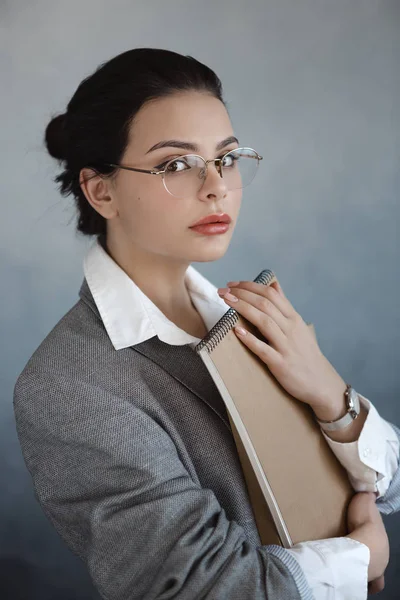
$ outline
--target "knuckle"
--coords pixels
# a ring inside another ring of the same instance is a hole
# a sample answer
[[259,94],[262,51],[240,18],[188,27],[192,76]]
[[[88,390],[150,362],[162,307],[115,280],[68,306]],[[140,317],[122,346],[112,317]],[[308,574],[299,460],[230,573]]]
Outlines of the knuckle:
[[290,316],[289,320],[291,323],[293,328],[297,327],[303,320],[301,316],[298,312],[294,311],[292,315]]
[[272,304],[270,300],[266,298],[261,298],[260,301],[260,306],[261,310],[265,311],[269,311],[271,307]]
[[271,327],[273,323],[273,319],[268,315],[264,314],[262,317],[262,323],[263,327],[267,328],[267,329]]
[[262,347],[259,352],[259,356],[263,361],[267,361],[269,357],[269,353],[267,352],[265,347]]

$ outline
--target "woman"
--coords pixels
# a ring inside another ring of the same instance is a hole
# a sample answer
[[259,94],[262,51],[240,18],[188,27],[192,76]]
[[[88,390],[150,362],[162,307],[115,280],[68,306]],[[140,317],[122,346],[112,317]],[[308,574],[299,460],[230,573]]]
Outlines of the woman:
[[[63,316],[29,360],[15,386],[14,404],[19,438],[41,507],[70,548],[83,559],[100,594],[109,600],[218,598],[243,599],[327,598],[333,586],[340,598],[366,598],[367,581],[375,581],[375,590],[381,589],[389,556],[387,537],[379,511],[389,513],[400,508],[398,456],[400,430],[380,418],[373,405],[361,395],[361,412],[350,426],[324,436],[348,471],[356,491],[369,492],[356,494],[348,510],[349,536],[304,543],[287,550],[275,545],[261,546],[225,407],[215,386],[193,347],[231,306],[259,327],[270,343],[262,343],[248,334],[239,338],[266,362],[281,384],[299,400],[312,406],[319,421],[337,421],[343,417],[345,383],[320,351],[311,333],[277,283],[268,288],[249,282],[230,282],[237,302],[223,288],[220,292],[189,263],[217,260],[226,253],[239,213],[243,187],[252,182],[260,157],[254,149],[240,149],[222,98],[221,83],[213,71],[195,59],[165,50],[143,48],[127,51],[102,65],[79,85],[65,113],[51,120],[46,131],[47,149],[65,168],[57,178],[63,195],[73,194],[78,208],[78,232],[96,237],[84,260],[84,278],[77,303]],[[368,460],[358,458],[361,435],[374,448]],[[210,214],[228,223],[196,228],[195,224]]]

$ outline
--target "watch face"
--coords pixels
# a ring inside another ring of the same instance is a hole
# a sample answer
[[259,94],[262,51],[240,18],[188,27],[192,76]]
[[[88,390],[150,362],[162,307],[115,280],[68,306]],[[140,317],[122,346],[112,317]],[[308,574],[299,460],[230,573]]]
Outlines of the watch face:
[[354,388],[351,388],[350,393],[348,397],[348,401],[349,409],[350,411],[354,411],[355,415],[359,415],[358,414],[360,410],[360,405],[358,395]]

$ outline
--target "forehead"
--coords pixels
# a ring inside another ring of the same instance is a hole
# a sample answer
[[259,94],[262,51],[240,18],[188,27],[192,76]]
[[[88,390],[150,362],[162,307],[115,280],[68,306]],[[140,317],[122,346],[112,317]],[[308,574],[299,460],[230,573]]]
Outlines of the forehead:
[[226,109],[221,101],[207,93],[190,91],[192,92],[179,92],[169,96],[151,101],[139,110],[131,126],[129,140],[129,145],[134,153],[146,153],[148,149],[161,140],[170,139],[193,142],[206,150],[212,150],[223,139],[233,134],[232,125]]

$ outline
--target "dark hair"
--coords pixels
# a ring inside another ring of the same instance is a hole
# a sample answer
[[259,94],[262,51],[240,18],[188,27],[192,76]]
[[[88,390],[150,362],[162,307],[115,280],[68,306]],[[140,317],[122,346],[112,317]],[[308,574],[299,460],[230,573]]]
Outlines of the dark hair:
[[210,68],[190,56],[185,56],[169,50],[149,48],[135,48],[122,53],[99,66],[94,73],[81,82],[68,104],[66,112],[53,118],[46,127],[45,141],[49,154],[63,163],[64,169],[55,179],[63,196],[74,195],[78,212],[77,228],[82,234],[104,236],[106,232],[106,220],[90,205],[80,187],[79,180],[80,170],[85,167],[95,167],[97,172],[110,175],[114,169],[104,166],[104,162],[118,163],[126,149],[130,125],[136,114],[144,104],[154,99],[166,96],[177,91],[190,90],[206,91],[223,102],[221,81]]

